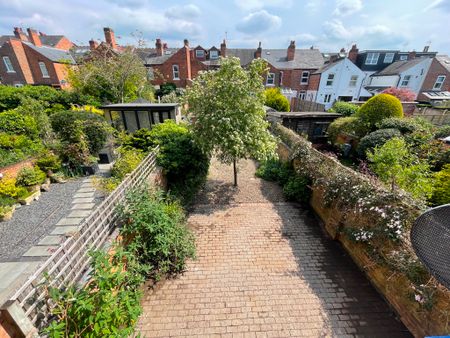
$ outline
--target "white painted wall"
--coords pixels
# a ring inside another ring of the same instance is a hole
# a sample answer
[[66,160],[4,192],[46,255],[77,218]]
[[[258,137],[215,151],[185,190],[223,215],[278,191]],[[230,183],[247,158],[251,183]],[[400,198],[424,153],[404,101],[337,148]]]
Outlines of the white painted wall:
[[[352,97],[352,101],[357,101],[360,96],[371,96],[371,94],[365,90],[362,86],[363,81],[365,80],[366,74],[361,70],[347,58],[337,63],[332,67],[322,73],[318,90],[316,95],[315,102],[324,104],[326,109],[330,109],[335,101],[341,96],[345,96]],[[329,73],[334,73],[335,75],[333,83],[330,87],[326,85]],[[356,82],[356,86],[352,87],[350,85],[350,80],[353,75],[359,76]],[[325,98],[328,93],[332,96],[330,102],[325,102]]]
[[369,86],[378,87],[396,87],[399,81],[399,76],[397,75],[392,75],[388,76],[372,76],[370,81],[369,82]]
[[[416,98],[419,93],[427,73],[432,62],[432,58],[425,58],[423,61],[408,69],[400,74],[400,80],[398,86],[400,88],[407,88],[416,93]],[[411,75],[411,78],[409,82],[407,87],[402,87],[401,84],[403,78],[408,75]]]

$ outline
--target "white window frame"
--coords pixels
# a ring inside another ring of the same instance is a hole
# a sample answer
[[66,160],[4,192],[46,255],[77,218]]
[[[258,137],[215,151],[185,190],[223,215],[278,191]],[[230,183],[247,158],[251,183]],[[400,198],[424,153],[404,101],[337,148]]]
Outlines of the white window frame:
[[[269,86],[274,86],[275,84],[275,73],[268,73],[267,76],[266,81],[266,85]],[[270,78],[270,82],[269,80]]]
[[399,58],[400,61],[404,61],[408,59],[408,55],[400,55]]
[[392,63],[394,59],[395,55],[395,53],[386,53],[384,59],[383,63]]
[[329,87],[333,85],[335,77],[335,74],[333,73],[329,73],[326,81],[326,86]]
[[219,58],[219,54],[217,50],[213,50],[211,51],[210,52],[210,59],[217,59]]
[[306,91],[300,91],[299,94],[299,100],[305,100],[306,98],[306,93],[307,95]]
[[[441,90],[442,87],[445,81],[446,77],[445,75],[438,75],[435,82],[433,86],[433,90]],[[441,81],[439,80],[440,78],[442,79]]]
[[324,101],[324,103],[330,103],[331,101],[332,94],[325,94]]
[[177,64],[173,64],[175,65],[172,65],[172,70],[173,80],[180,80],[179,67]]
[[301,77],[300,84],[305,85],[309,83],[310,72],[308,71],[303,71],[301,75]]
[[283,85],[283,80],[284,72],[282,71],[279,72],[280,76],[279,74],[280,78],[279,82],[280,80],[280,86]]
[[[204,58],[205,56],[205,51],[201,49],[199,49],[195,50],[196,59],[197,58]],[[201,55],[198,54],[201,53]]]
[[380,53],[376,53],[372,52],[367,54],[365,62],[366,65],[376,65],[378,62],[379,57]]
[[349,87],[356,87],[358,79],[359,78],[358,75],[352,75],[349,82]]
[[38,62],[39,67],[43,78],[48,78],[50,77],[48,71],[48,70],[44,62],[40,61],[41,62]]
[[9,57],[7,56],[3,56],[3,61],[5,65],[7,73],[15,73],[15,71],[11,61]]
[[408,87],[410,81],[412,77],[411,75],[406,75],[402,78],[401,82],[400,87]]

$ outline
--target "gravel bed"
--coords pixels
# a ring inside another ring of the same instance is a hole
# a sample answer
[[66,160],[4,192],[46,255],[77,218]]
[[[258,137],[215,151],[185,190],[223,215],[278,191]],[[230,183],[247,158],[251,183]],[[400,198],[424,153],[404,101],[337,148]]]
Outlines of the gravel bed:
[[31,247],[37,244],[42,237],[49,234],[55,227],[57,222],[62,218],[69,214],[72,206],[72,198],[83,182],[83,178],[73,180],[69,180],[66,184],[52,184],[50,192],[43,192],[38,201],[34,201],[28,206],[22,206],[15,211],[11,220],[0,223],[0,262],[10,261],[14,261],[18,259]]

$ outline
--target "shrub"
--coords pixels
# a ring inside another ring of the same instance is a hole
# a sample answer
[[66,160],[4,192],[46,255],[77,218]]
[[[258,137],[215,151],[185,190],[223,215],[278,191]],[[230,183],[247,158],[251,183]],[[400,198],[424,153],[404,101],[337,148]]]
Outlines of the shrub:
[[209,159],[196,144],[190,131],[185,125],[177,124],[171,120],[166,120],[164,123],[154,126],[151,131],[138,130],[129,141],[125,143],[125,146],[133,146],[146,151],[150,148],[160,145],[159,151],[157,155],[157,163],[164,169],[168,183],[168,188],[173,194],[181,199],[184,204],[189,202],[206,179],[209,167]]
[[444,138],[450,136],[450,125],[443,125],[445,126],[440,126],[437,131],[436,131],[434,136],[438,139],[439,138]]
[[386,118],[376,125],[380,129],[395,129],[399,130],[402,134],[411,133],[418,130],[421,130],[422,128],[414,119],[408,118]]
[[410,90],[406,88],[399,88],[391,87],[386,89],[381,93],[388,94],[394,96],[403,102],[410,102],[415,100],[416,98],[416,94]]
[[443,165],[442,171],[437,172],[434,176],[434,188],[433,193],[430,199],[431,203],[436,206],[450,203],[450,164]]
[[290,177],[287,182],[283,187],[283,191],[287,199],[290,200],[304,203],[308,202],[311,194],[308,185],[310,183],[307,177],[296,174]]
[[0,113],[0,131],[12,135],[25,135],[30,138],[34,139],[38,137],[38,129],[35,120],[30,116],[25,116],[19,113],[12,111],[8,111],[6,112]]
[[165,83],[160,86],[160,89],[155,92],[155,96],[163,97],[163,96],[171,94],[171,93],[176,91],[177,88],[175,84],[173,83]]
[[17,185],[25,187],[28,187],[40,184],[44,181],[46,177],[45,173],[36,166],[34,168],[24,167],[20,170],[17,176],[16,181]]
[[331,110],[333,112],[340,114],[344,116],[350,116],[358,112],[359,108],[357,105],[346,102],[340,101],[336,101],[333,106]]
[[42,171],[46,172],[46,173],[50,171],[51,172],[59,170],[61,167],[61,161],[58,156],[50,152],[46,152],[46,153],[40,156],[36,162],[36,164]]
[[111,172],[112,177],[120,180],[120,181],[124,179],[126,175],[132,172],[140,163],[144,159],[144,155],[141,150],[133,149],[125,149],[121,148],[119,151],[119,155],[117,159],[113,165]]
[[20,192],[20,187],[16,187],[16,179],[13,178],[8,176],[6,176],[0,179],[0,197],[17,198]]
[[361,136],[365,134],[365,130],[356,116],[347,116],[349,117],[344,117],[336,119],[330,124],[327,130],[328,136],[330,140],[333,144],[336,143],[338,135],[342,133],[347,133],[351,135],[357,136]]
[[278,111],[285,112],[289,112],[290,110],[290,106],[289,101],[281,92],[279,88],[270,88],[265,90],[265,105],[270,107]]
[[378,94],[370,99],[362,105],[357,114],[361,120],[364,125],[371,129],[374,129],[376,125],[386,118],[395,117],[403,118],[403,108],[401,102],[395,97],[391,95],[387,94]]
[[151,270],[151,277],[158,278],[165,274],[172,274],[184,271],[187,258],[193,258],[195,254],[195,248],[193,236],[186,226],[184,214],[179,204],[165,200],[161,191],[151,192],[145,188],[127,195],[125,204],[121,206],[118,210],[119,219],[123,225],[120,233],[126,238],[132,239],[126,248],[142,263],[149,266]]
[[261,162],[256,172],[256,176],[268,181],[275,181],[279,183],[283,186],[288,181],[291,176],[296,175],[292,167],[289,163],[285,163],[279,160],[275,159],[268,159],[268,160]]
[[358,145],[357,150],[358,153],[361,158],[365,158],[367,151],[372,151],[375,147],[379,147],[386,143],[389,140],[395,137],[401,137],[401,132],[397,129],[379,129],[367,135],[361,139]]
[[133,335],[134,327],[141,312],[140,302],[141,294],[139,287],[143,282],[147,267],[140,265],[133,255],[117,246],[112,255],[99,251],[91,253],[92,259],[89,283],[83,288],[72,286],[62,290],[50,287],[49,294],[54,306],[51,311],[52,315],[57,318],[43,331],[50,337],[128,337]]

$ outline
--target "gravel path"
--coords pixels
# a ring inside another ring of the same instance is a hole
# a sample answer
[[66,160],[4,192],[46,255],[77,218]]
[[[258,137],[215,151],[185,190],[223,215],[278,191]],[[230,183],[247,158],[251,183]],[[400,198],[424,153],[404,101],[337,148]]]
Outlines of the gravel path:
[[17,261],[27,250],[38,242],[40,238],[48,234],[55,228],[55,224],[63,217],[69,213],[72,206],[72,197],[82,184],[83,178],[71,180],[64,184],[52,184],[50,192],[43,192],[38,201],[34,201],[28,206],[22,206],[16,210],[11,220],[4,222],[0,222],[0,262]]

